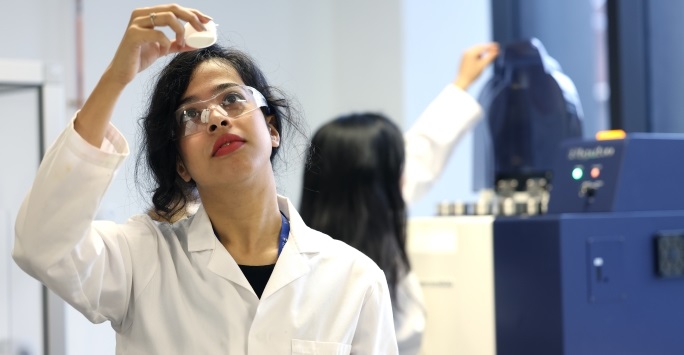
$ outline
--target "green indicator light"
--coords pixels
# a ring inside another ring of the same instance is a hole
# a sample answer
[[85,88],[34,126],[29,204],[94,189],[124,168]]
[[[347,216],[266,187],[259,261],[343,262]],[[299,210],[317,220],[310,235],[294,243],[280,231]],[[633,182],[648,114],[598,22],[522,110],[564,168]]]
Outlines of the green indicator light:
[[578,180],[582,178],[583,176],[583,170],[581,167],[577,167],[572,170],[572,176],[574,180]]

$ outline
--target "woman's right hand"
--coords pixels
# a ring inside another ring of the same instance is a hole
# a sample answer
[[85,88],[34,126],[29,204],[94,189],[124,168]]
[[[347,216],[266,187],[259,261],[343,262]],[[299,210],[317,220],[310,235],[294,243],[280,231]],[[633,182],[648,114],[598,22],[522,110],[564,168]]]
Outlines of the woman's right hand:
[[[189,22],[196,30],[204,30],[204,26],[211,18],[194,9],[182,7],[175,4],[136,9],[133,11],[127,29],[112,61],[79,112],[74,122],[74,128],[79,135],[93,146],[100,147],[102,143],[116,103],[120,94],[139,72],[147,68],[159,58],[170,53],[193,50],[194,48],[186,46],[184,42],[184,27],[179,20]],[[161,31],[154,28],[168,26],[175,32],[175,39],[170,39]]]
[[[109,78],[124,86],[131,82],[136,74],[150,66],[156,59],[171,53],[195,50],[184,43],[184,27],[179,20],[186,21],[199,31],[205,30],[203,24],[212,19],[196,9],[188,8],[174,4],[135,9],[132,13],[124,36],[108,69]],[[169,26],[175,33],[175,39],[170,39],[161,31],[155,28]]]

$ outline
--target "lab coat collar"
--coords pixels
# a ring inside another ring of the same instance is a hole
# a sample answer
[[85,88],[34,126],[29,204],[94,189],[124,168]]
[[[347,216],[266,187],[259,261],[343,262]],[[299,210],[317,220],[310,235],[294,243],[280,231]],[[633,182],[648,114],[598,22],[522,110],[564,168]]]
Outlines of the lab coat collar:
[[278,195],[278,202],[279,208],[285,215],[290,223],[290,237],[288,242],[293,241],[299,253],[316,253],[321,251],[322,243],[327,239],[306,225],[290,201],[285,197]]
[[[326,239],[321,239],[319,233],[312,230],[306,225],[290,201],[285,197],[278,195],[278,202],[279,208],[290,222],[290,234],[288,242],[293,241],[300,253],[315,253],[320,251],[321,243]],[[214,233],[211,223],[205,210],[201,204],[192,218],[187,230],[188,242],[188,252],[194,252],[212,250],[217,247],[217,239]]]
[[206,212],[202,205],[200,205],[197,211],[192,218],[187,230],[188,246],[188,252],[195,252],[214,249],[216,245],[217,240],[210,221]]
[[[306,274],[311,270],[307,254],[320,252],[323,242],[330,238],[310,229],[303,221],[290,201],[286,197],[278,196],[278,202],[279,208],[290,222],[290,232],[288,240],[278,260],[271,276],[262,295],[262,299],[266,298],[288,284]],[[195,252],[213,250],[207,266],[214,273],[251,291],[251,286],[235,261],[216,238],[206,211],[200,206],[189,225],[187,233],[188,239],[188,252]]]

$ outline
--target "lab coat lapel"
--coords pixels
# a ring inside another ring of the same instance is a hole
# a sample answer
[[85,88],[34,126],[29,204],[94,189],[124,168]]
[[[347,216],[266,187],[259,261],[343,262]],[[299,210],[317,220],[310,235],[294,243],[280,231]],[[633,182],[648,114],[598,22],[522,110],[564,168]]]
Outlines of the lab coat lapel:
[[217,246],[211,256],[207,268],[216,274],[222,277],[251,291],[253,290],[251,286],[238,265],[224,246],[217,241]]
[[[290,283],[310,272],[310,266],[308,262],[308,258],[300,252],[296,245],[293,241],[288,240],[277,262],[273,272],[269,279],[262,295],[261,299],[265,299]],[[289,237],[292,238],[292,232]]]
[[200,206],[194,217],[188,229],[188,250],[191,252],[212,251],[207,264],[208,269],[219,276],[227,280],[243,287],[248,290],[252,290],[251,286],[235,261],[215,235],[209,219],[202,205]]
[[279,208],[290,222],[290,232],[288,240],[279,257],[273,272],[265,288],[261,298],[262,300],[267,298],[292,282],[309,273],[311,269],[310,262],[310,257],[306,254],[318,253],[320,249],[319,239],[314,236],[315,232],[311,230],[305,225],[303,221],[287,198],[280,196],[278,198]]

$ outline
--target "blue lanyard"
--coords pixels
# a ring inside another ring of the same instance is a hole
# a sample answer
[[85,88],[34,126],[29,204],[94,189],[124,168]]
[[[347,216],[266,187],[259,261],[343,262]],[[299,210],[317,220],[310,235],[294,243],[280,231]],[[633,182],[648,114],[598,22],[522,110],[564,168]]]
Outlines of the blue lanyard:
[[281,221],[282,219],[281,227],[279,235],[278,254],[279,257],[287,241],[289,236],[290,226],[289,222],[281,210]]

